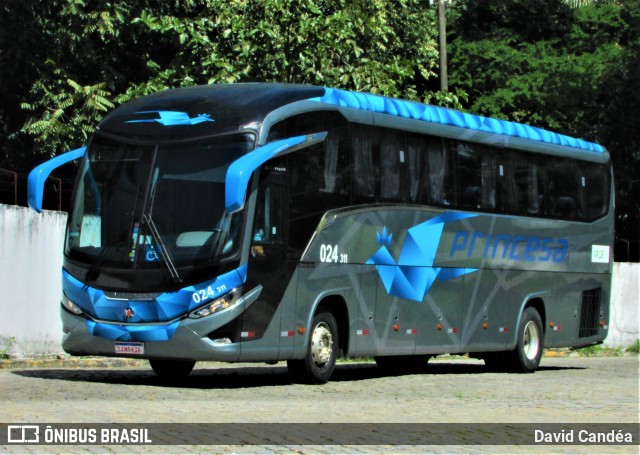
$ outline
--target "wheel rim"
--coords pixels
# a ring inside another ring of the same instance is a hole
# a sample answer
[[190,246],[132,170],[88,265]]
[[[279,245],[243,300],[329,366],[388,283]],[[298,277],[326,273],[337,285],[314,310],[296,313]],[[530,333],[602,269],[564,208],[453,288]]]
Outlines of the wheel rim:
[[533,321],[529,321],[526,325],[524,330],[523,349],[525,355],[529,360],[533,360],[537,357],[539,350],[540,342],[539,331],[537,325]]
[[311,352],[314,363],[319,366],[326,364],[330,360],[333,353],[333,338],[332,333],[329,327],[326,323],[322,322],[316,326],[312,334],[311,341]]

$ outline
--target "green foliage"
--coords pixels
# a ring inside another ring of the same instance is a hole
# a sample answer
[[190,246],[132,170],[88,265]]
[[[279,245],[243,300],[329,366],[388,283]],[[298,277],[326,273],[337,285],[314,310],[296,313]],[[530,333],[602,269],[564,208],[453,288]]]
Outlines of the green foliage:
[[81,145],[106,111],[131,99],[169,88],[198,84],[257,81],[308,83],[370,92],[468,109],[472,112],[515,120],[600,142],[611,151],[616,175],[618,223],[616,235],[636,241],[640,225],[640,202],[636,196],[640,189],[640,140],[637,131],[640,101],[640,1],[495,0],[488,2],[457,0],[448,6],[450,93],[439,93],[434,82],[438,59],[436,8],[421,0],[373,0],[359,3],[349,0],[194,0],[173,1],[149,0],[110,2],[98,0],[3,1],[0,5],[0,130],[0,166],[26,171],[43,158]]
[[626,350],[628,352],[634,353],[636,354],[640,354],[640,339],[637,339],[635,343],[629,346]]
[[[421,2],[414,0],[355,2],[344,0],[329,3],[309,0],[231,1],[209,0],[185,6],[174,15],[159,15],[153,10],[144,11],[134,22],[141,23],[172,48],[171,61],[166,65],[150,62],[157,71],[147,84],[133,89],[144,93],[169,86],[190,85],[196,83],[227,83],[251,81],[263,81],[318,84],[413,98],[420,96],[412,80],[416,72],[426,79],[434,76],[434,64],[437,60],[433,11],[423,8]],[[204,11],[216,11],[214,16],[200,14]]]
[[13,88],[4,85],[0,90],[0,144],[5,154],[2,165],[27,171],[43,154],[48,156],[81,145],[106,111],[131,99],[170,88],[197,84],[260,81],[306,83],[339,87],[419,100],[429,99],[441,104],[458,105],[462,91],[445,96],[429,92],[424,82],[434,77],[437,57],[435,12],[420,0],[374,0],[366,2],[309,0],[192,0],[169,2],[154,0],[107,2],[99,0],[52,0],[38,2],[5,2],[0,7],[0,75],[3,81],[15,81]]
[[497,0],[490,2],[477,2],[468,0],[458,3],[459,9],[452,18],[450,56],[450,84],[470,94],[465,107],[475,113],[523,122],[603,144],[611,153],[615,174],[617,207],[617,236],[637,242],[640,228],[640,203],[635,196],[640,188],[637,177],[640,172],[640,145],[637,132],[640,105],[640,0],[628,0],[621,2],[587,2],[576,9],[559,0]]
[[109,110],[116,106],[109,98],[112,94],[106,90],[104,82],[88,86],[83,86],[73,80],[64,78],[63,70],[56,68],[53,73],[58,78],[48,83],[42,80],[36,81],[30,93],[36,101],[32,103],[22,103],[21,108],[27,111],[40,113],[39,117],[30,117],[21,130],[33,136],[40,149],[47,152],[53,157],[58,149],[69,150],[76,147],[78,143],[85,143],[102,116]]
[[591,346],[573,349],[571,350],[577,352],[579,356],[584,357],[619,357],[623,355],[623,352],[621,348],[615,348],[605,347],[602,345],[593,345]]
[[0,359],[7,358],[12,346],[15,342],[16,338],[14,337],[6,337],[2,336],[4,337],[0,337],[0,350]]

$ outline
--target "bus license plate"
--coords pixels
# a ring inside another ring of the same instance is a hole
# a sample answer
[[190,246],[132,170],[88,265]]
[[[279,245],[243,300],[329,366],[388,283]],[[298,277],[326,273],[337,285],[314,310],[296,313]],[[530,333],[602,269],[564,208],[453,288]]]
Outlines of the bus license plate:
[[115,354],[138,355],[144,355],[145,352],[144,343],[140,342],[115,342]]

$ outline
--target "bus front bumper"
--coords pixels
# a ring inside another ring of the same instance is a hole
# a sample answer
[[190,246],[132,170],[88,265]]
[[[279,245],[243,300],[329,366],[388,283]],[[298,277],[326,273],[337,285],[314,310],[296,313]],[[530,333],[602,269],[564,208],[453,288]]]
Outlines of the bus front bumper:
[[236,315],[232,312],[195,319],[186,318],[175,322],[177,328],[172,326],[169,335],[165,335],[163,340],[153,340],[154,336],[146,337],[137,337],[138,341],[128,340],[126,336],[116,339],[112,336],[99,336],[100,330],[96,330],[96,325],[101,330],[124,331],[134,329],[148,329],[149,334],[157,330],[162,330],[163,326],[143,326],[97,323],[81,315],[75,315],[61,307],[61,316],[63,328],[62,347],[68,354],[81,356],[89,355],[138,358],[158,358],[203,361],[207,360],[231,362],[240,360],[241,343],[231,343],[227,341],[212,341],[207,335],[232,320]]

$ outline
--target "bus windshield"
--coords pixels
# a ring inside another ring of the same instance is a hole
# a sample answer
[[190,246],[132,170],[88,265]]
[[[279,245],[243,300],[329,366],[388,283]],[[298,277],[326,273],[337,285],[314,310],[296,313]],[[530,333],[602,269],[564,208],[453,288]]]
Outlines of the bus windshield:
[[226,135],[216,140],[197,141],[170,144],[138,145],[120,142],[98,136],[94,137],[83,164],[67,232],[65,252],[69,258],[85,263],[89,268],[87,280],[95,279],[101,266],[130,269],[165,269],[174,281],[181,281],[180,272],[181,267],[193,268],[217,262],[234,254],[239,246],[238,235],[240,214],[229,215],[225,210],[224,184],[227,168],[234,160],[251,150],[254,141],[251,135]]

